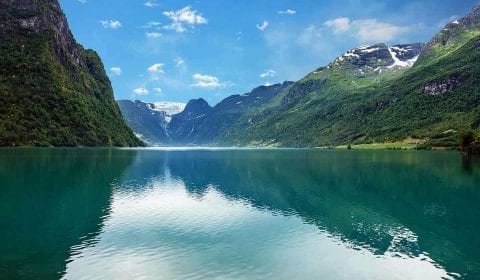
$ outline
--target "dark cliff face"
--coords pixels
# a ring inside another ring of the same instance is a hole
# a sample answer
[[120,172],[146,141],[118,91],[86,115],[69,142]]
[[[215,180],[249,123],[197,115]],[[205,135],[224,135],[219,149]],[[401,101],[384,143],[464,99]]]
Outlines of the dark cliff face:
[[0,12],[7,20],[3,21],[0,27],[0,34],[8,37],[10,32],[15,32],[19,30],[22,32],[46,33],[53,37],[55,53],[57,57],[65,67],[69,63],[78,66],[85,66],[81,53],[73,36],[69,28],[67,20],[61,9],[60,5],[57,1],[47,0],[8,0],[1,3],[3,12]]
[[172,143],[177,144],[191,144],[196,142],[201,136],[198,134],[209,130],[208,124],[205,121],[206,117],[212,112],[212,108],[204,99],[200,98],[188,102],[183,112],[173,116],[171,121],[167,127]]
[[0,146],[23,145],[84,146],[133,146],[142,144],[125,124],[118,106],[114,100],[110,81],[105,72],[104,67],[97,53],[91,50],[86,50],[76,42],[70,30],[66,19],[57,0],[0,0],[0,95]]

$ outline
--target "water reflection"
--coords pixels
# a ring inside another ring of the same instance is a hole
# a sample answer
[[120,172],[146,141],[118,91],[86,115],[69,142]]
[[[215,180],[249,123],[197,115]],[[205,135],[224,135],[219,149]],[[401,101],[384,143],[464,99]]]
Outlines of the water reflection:
[[142,150],[48,149],[0,149],[0,176],[2,184],[0,196],[0,274],[8,279],[210,279],[446,279],[454,278],[480,279],[480,239],[476,238],[480,227],[480,171],[474,163],[467,169],[457,153],[283,150],[169,151]]
[[463,155],[462,158],[462,165],[465,172],[472,174],[475,172],[479,172],[480,168],[480,156],[476,155]]
[[455,164],[459,155],[450,153],[421,153],[306,151],[139,151],[135,162],[115,188],[110,215],[96,245],[77,248],[68,265],[66,277],[91,279],[96,277],[119,278],[142,277],[157,279],[233,278],[318,279],[319,275],[326,279],[418,279],[465,278],[476,279],[479,275],[479,241],[477,237],[480,195],[477,185],[480,179],[478,173],[463,174],[461,165]]
[[132,161],[135,153],[131,151],[97,150],[84,149],[80,150],[68,149],[0,149],[0,156],[0,266],[0,279],[59,279],[65,270],[66,261],[70,256],[70,249],[80,242],[88,246],[94,243],[104,221],[109,215],[112,190],[111,184],[117,180],[125,169]]

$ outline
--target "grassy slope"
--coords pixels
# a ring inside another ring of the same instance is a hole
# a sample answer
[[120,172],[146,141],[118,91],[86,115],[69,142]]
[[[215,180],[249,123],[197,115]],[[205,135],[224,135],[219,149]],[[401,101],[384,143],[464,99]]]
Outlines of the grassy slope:
[[[462,42],[468,43],[442,47],[434,47],[432,52],[420,60],[414,67],[403,74],[399,73],[379,80],[365,80],[351,82],[351,77],[340,69],[330,69],[316,77],[311,74],[298,83],[314,79],[325,79],[326,83],[293,104],[285,106],[277,103],[268,108],[244,117],[230,133],[223,138],[224,142],[240,145],[251,144],[291,146],[323,146],[348,143],[362,143],[394,141],[404,139],[412,135],[421,138],[450,129],[477,128],[480,121],[480,94],[478,86],[480,82],[480,39],[475,31],[462,34]],[[448,93],[438,96],[427,95],[423,91],[424,86],[434,81],[442,81],[453,76],[460,81],[460,86]]]

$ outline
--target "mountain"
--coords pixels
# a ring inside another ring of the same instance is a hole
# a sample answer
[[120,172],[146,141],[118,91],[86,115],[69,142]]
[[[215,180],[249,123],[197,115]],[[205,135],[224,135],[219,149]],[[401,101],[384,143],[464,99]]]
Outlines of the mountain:
[[101,60],[95,51],[85,49],[75,41],[64,15],[57,0],[0,0],[0,146],[32,145],[51,146],[135,146],[144,145],[133,133],[123,119],[119,108],[113,97],[113,91]]
[[137,100],[133,101],[129,100],[119,100],[117,102],[128,124],[140,139],[150,145],[168,145],[170,142],[170,138],[167,129],[167,125],[171,120],[172,116],[183,111],[185,104],[181,103],[165,102],[147,103]]
[[202,98],[191,100],[186,104],[181,103],[163,102],[148,103],[140,101],[119,100],[118,103],[128,123],[136,134],[148,144],[173,146],[178,145],[215,145],[219,136],[227,131],[247,112],[257,110],[270,102],[283,91],[294,83],[292,82],[283,82],[285,83],[266,86],[261,86],[254,89],[250,93],[232,95],[224,99],[216,105],[212,107]]
[[424,44],[420,43],[389,46],[382,43],[368,46],[363,46],[350,50],[338,57],[331,63],[324,67],[319,68],[308,75],[295,84],[289,92],[283,98],[281,104],[286,105],[294,103],[298,101],[310,93],[314,92],[327,94],[331,92],[336,95],[341,91],[350,91],[370,85],[379,83],[399,76],[407,69],[413,66],[415,62],[424,48]]
[[173,116],[172,120],[168,125],[167,129],[171,138],[172,144],[191,145],[215,145],[218,137],[227,131],[247,112],[252,112],[271,101],[284,90],[293,84],[292,82],[283,82],[285,83],[266,86],[261,86],[254,89],[249,93],[233,95],[226,98],[212,108],[204,99],[191,100],[187,105],[183,112]]
[[456,132],[466,129],[478,129],[480,124],[480,14],[480,6],[476,6],[470,14],[456,21],[449,23],[428,44],[399,45],[388,47],[383,44],[361,47],[347,52],[328,65],[320,68],[300,80],[259,111],[247,113],[232,127],[219,137],[219,142],[225,145],[263,145],[307,147],[357,143],[399,141],[407,138],[426,139],[429,145],[436,145],[437,139],[443,139],[442,145],[458,145]]

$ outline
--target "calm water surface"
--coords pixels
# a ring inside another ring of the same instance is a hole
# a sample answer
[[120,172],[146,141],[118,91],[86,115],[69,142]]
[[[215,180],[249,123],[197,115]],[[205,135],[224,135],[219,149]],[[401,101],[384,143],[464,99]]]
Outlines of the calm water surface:
[[154,150],[81,149],[0,149],[0,278],[5,279],[433,279],[480,279],[480,162],[464,160],[458,153],[450,152],[340,151],[294,150]]

